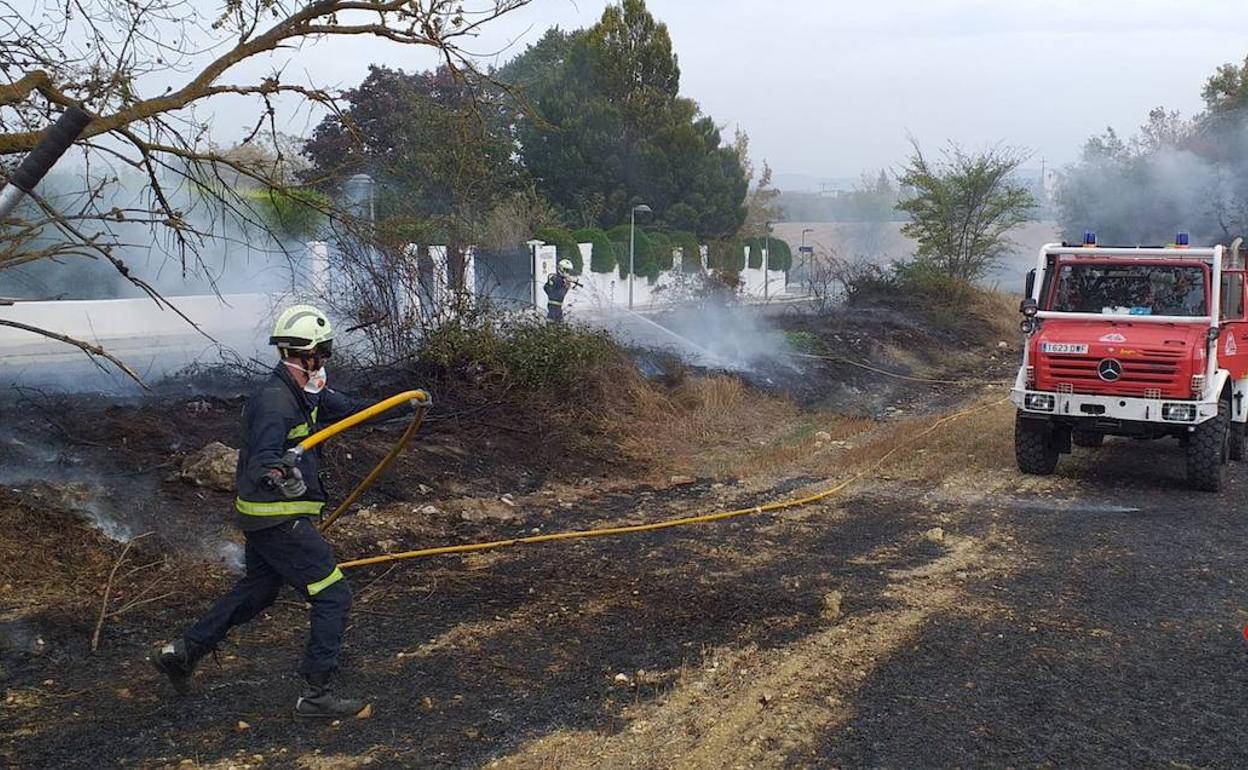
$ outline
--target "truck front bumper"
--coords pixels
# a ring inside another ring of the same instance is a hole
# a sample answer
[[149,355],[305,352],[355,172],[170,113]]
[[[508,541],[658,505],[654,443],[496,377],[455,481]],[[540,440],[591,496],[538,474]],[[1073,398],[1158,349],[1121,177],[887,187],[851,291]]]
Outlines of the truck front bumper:
[[1111,423],[1154,423],[1174,427],[1197,425],[1217,416],[1219,403],[1216,398],[1209,400],[1193,400],[1140,398],[1029,390],[1013,388],[1009,399],[1026,415],[1038,418],[1051,417],[1063,422],[1088,421],[1103,421],[1107,429]]

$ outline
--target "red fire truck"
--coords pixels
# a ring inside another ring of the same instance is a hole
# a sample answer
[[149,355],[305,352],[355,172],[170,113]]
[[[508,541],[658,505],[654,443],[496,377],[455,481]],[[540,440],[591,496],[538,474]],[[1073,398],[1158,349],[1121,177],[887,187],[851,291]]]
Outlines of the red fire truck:
[[1222,486],[1226,461],[1244,459],[1248,376],[1248,322],[1245,318],[1245,270],[1238,260],[1239,245],[1193,248],[1183,233],[1168,247],[1109,248],[1097,246],[1095,235],[1088,232],[1083,245],[1050,244],[1041,248],[1037,267],[1028,274],[1021,327],[1026,337],[1023,361],[1010,396],[1017,409],[1015,431],[1016,460],[1021,472],[1045,476],[1055,471],[1059,457],[1077,447],[1098,447],[1108,435],[1144,440],[1175,438],[1185,447],[1188,484],[1197,489],[1217,492]]

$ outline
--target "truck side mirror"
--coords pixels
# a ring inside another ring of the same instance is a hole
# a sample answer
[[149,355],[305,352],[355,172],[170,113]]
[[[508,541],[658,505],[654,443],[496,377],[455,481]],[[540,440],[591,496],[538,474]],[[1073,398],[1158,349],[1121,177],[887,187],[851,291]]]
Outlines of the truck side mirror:
[[1029,298],[1033,296],[1036,277],[1036,269],[1032,268],[1026,275],[1025,283],[1024,298]]

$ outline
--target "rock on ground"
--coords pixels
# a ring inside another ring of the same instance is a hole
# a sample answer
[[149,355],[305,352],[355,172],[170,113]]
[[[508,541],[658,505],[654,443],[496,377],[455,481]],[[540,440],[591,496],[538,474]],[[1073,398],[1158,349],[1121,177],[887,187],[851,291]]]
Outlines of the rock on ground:
[[239,451],[218,442],[212,442],[183,460],[179,475],[181,479],[202,487],[228,492],[233,490]]

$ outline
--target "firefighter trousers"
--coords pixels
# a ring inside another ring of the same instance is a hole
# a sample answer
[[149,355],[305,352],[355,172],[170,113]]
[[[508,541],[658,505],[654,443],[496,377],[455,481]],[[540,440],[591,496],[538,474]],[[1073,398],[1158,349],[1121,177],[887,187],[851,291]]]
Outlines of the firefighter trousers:
[[338,664],[338,655],[352,596],[349,586],[338,567],[330,547],[309,518],[301,517],[261,530],[246,532],[245,562],[246,572],[229,593],[224,596],[185,634],[185,638],[204,649],[213,649],[231,628],[247,622],[275,602],[283,584],[292,585],[311,605],[310,635],[299,671],[304,674],[336,671]]

